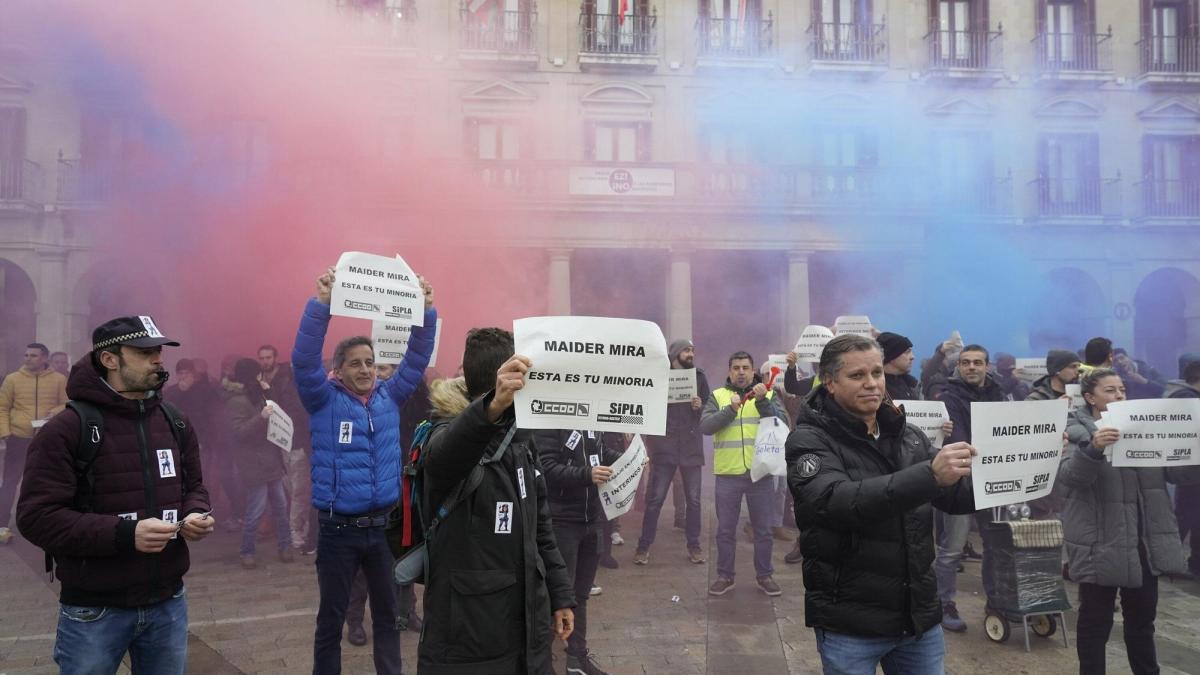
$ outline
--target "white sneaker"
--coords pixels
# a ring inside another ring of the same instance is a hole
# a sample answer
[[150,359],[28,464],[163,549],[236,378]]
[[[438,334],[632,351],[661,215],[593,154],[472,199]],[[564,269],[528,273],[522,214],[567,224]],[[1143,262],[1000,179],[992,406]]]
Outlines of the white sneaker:
[[5,545],[9,543],[12,539],[13,535],[10,529],[6,527],[0,527],[0,545]]
[[590,590],[590,596],[599,596],[602,592],[602,586],[592,586]]
[[611,541],[614,546],[620,546],[624,544],[624,540],[619,532],[613,532],[611,535]]

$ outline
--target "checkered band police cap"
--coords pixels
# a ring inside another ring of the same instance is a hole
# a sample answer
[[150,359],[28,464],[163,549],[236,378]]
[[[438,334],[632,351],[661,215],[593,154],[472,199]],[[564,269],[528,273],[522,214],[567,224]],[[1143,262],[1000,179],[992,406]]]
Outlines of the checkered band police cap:
[[152,318],[148,316],[127,316],[110,320],[94,330],[92,336],[92,350],[95,351],[116,345],[126,345],[138,348],[146,348],[166,345],[178,347],[179,343],[163,335]]

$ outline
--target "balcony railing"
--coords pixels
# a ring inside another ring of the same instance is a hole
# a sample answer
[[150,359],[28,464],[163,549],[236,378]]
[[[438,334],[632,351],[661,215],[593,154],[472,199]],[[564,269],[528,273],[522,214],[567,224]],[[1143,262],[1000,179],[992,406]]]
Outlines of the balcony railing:
[[1119,215],[1121,207],[1121,193],[1120,178],[1104,179],[1099,177],[1075,179],[1041,177],[1030,183],[1035,192],[1036,206],[1036,214],[1043,217],[1103,217]]
[[355,32],[354,39],[361,42],[364,46],[389,47],[412,47],[416,36],[417,9],[414,0],[336,0],[337,12],[352,22]]
[[1192,179],[1148,179],[1134,186],[1139,190],[1141,194],[1142,215],[1145,217],[1160,218],[1200,217],[1200,180]]
[[742,20],[730,18],[720,18],[702,17],[697,20],[696,26],[699,41],[699,52],[701,56],[721,58],[760,58],[769,56],[774,53],[773,31],[774,27],[773,17],[761,20]]
[[636,14],[624,15],[583,12],[580,16],[579,25],[582,52],[593,54],[616,55],[653,55],[657,53],[657,15],[653,13],[648,15]]
[[14,202],[35,203],[40,201],[42,196],[43,176],[41,166],[27,158],[18,160],[0,160],[0,202]]
[[814,61],[825,61],[841,63],[861,63],[886,65],[888,61],[886,26],[881,24],[836,23],[814,23],[808,28],[811,35],[810,56]]
[[940,70],[960,69],[965,70],[993,70],[1003,68],[1002,31],[965,30],[961,31],[937,30],[926,35],[926,41],[929,47],[929,61],[931,69]]
[[1141,69],[1144,74],[1160,73],[1167,74],[1200,73],[1200,36],[1152,36],[1141,40],[1137,43],[1140,51]]
[[460,29],[460,44],[462,49],[502,52],[520,54],[536,53],[536,38],[537,16],[536,9],[494,12],[482,17],[469,10],[464,1],[460,9],[461,24]]
[[1053,74],[1066,71],[1105,72],[1112,71],[1112,33],[1110,28],[1108,33],[1043,33],[1034,39],[1036,62],[1040,73]]
[[981,176],[963,181],[940,180],[933,183],[930,203],[940,211],[967,214],[992,215],[1011,215],[1013,211],[1013,180],[1011,172],[1001,176]]

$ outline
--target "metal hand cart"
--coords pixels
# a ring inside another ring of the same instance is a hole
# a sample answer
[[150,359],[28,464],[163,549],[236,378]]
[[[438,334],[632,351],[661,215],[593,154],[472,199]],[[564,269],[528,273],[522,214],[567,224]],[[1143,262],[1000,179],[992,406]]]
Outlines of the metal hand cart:
[[[1030,651],[1029,631],[1046,638],[1055,634],[1061,625],[1064,648],[1069,646],[1064,612],[1070,608],[1062,575],[1062,523],[1057,520],[1035,520],[1020,519],[1021,509],[1010,508],[995,509],[994,522],[987,525],[981,533],[993,560],[993,592],[988,598],[984,626],[986,636],[999,644],[1010,638],[1012,622],[1023,625],[1026,652]],[[1016,519],[1005,520],[1005,515]]]

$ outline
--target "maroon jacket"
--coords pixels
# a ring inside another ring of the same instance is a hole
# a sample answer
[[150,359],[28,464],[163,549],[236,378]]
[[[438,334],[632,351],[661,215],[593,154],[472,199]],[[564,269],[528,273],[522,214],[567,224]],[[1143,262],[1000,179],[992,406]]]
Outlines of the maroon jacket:
[[[80,512],[76,505],[76,479],[72,457],[80,439],[80,419],[70,408],[53,417],[35,437],[28,451],[16,520],[21,534],[54,557],[64,605],[134,607],[161,602],[179,591],[189,564],[188,548],[182,536],[172,541],[158,554],[139,553],[134,547],[135,518],[163,517],[170,510],[180,520],[189,513],[209,511],[209,496],[203,486],[198,441],[189,421],[189,447],[179,449],[157,398],[130,400],[115,393],[90,365],[90,354],[79,361],[72,370],[66,387],[69,398],[95,404],[104,415],[104,436],[93,466],[95,485],[90,512]],[[169,462],[161,453],[169,450]]]

